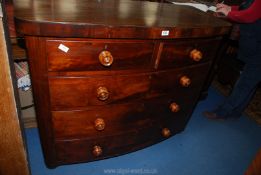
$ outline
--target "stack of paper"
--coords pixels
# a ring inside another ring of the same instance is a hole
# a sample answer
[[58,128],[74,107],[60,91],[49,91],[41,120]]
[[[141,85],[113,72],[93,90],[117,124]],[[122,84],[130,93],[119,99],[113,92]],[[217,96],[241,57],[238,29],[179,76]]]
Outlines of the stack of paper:
[[216,12],[216,7],[214,6],[208,6],[204,4],[200,3],[190,3],[176,2],[171,2],[176,5],[181,5],[190,6],[198,9],[205,12],[210,11]]

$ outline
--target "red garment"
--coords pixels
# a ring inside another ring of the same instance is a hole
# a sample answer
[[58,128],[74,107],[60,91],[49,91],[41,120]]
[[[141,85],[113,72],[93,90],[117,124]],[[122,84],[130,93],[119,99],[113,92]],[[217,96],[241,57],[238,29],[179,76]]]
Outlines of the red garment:
[[229,12],[227,17],[231,20],[235,22],[242,23],[251,23],[257,21],[259,19],[261,19],[261,0],[255,0],[251,5],[250,7],[244,10],[240,10],[239,11],[238,6],[233,6],[231,7],[231,11]]
[[231,10],[234,11],[239,10],[239,6],[231,6]]

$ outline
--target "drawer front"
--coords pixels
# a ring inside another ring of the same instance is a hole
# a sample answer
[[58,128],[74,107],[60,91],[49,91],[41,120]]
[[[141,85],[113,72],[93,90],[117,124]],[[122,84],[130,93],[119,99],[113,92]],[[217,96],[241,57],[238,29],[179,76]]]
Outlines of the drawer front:
[[124,76],[109,76],[87,77],[69,78],[61,77],[53,78],[49,78],[50,95],[51,105],[53,110],[66,109],[78,109],[83,107],[87,107],[91,105],[103,105],[115,103],[122,103],[122,101],[139,99],[143,98],[144,94],[149,90],[150,86],[150,74],[134,74],[136,75]]
[[216,55],[221,39],[219,38],[215,39],[195,40],[182,41],[172,42],[165,42],[163,43],[163,47],[159,64],[159,69],[163,69],[177,67],[185,66],[195,64],[206,62],[211,59],[213,59]]
[[[165,124],[159,125],[161,124],[154,124],[154,126],[149,127],[140,129],[136,127],[136,131],[126,132],[125,134],[121,134],[102,137],[98,137],[94,139],[88,139],[60,140],[56,141],[56,148],[57,152],[56,153],[58,161],[65,163],[73,163],[89,161],[97,160],[119,155],[131,152],[145,147],[161,141],[169,137],[169,135],[164,137],[162,134],[162,130]],[[169,129],[171,136],[180,131],[173,129]],[[169,125],[168,122],[166,122],[166,125]]]
[[[94,137],[115,134],[119,134],[135,128],[135,123],[137,127],[142,126],[148,123],[149,118],[148,113],[145,113],[145,108],[144,103],[140,102],[139,103],[113,105],[110,105],[93,107],[89,110],[73,111],[52,111],[52,117],[55,137],[59,139],[69,138],[73,138]],[[133,128],[129,127],[133,125]]]
[[203,63],[205,64],[196,65],[184,68],[169,71],[165,71],[153,73],[151,83],[150,93],[149,94],[148,93],[146,98],[148,98],[158,96],[165,94],[174,94],[180,96],[184,96],[189,93],[198,94],[199,94],[205,80],[207,76],[210,66],[211,63]]
[[[121,76],[100,76],[71,78],[59,77],[55,77],[49,78],[50,96],[52,110],[69,110],[82,109],[91,106],[114,104],[142,99],[148,99],[161,96],[167,94],[177,94],[181,95],[190,91],[196,94],[200,91],[208,71],[210,63],[206,63],[200,65],[174,70],[150,73],[142,74],[137,74]],[[191,84],[183,86],[182,83],[186,84],[186,79]],[[181,80],[185,77],[184,82]]]
[[[127,131],[135,130],[137,128],[144,128],[148,126],[152,123],[161,123],[166,120],[173,119],[177,125],[177,127],[179,123],[184,123],[192,110],[195,104],[197,95],[189,92],[182,97],[177,96],[156,98],[142,102],[138,102],[126,104],[112,105],[101,106],[93,107],[88,110],[74,111],[52,111],[52,120],[54,131],[55,138],[60,139],[71,138],[71,139],[88,137],[89,138],[95,138],[101,136],[108,136],[108,135],[124,133]],[[177,111],[172,110],[174,104],[179,106]]]
[[48,71],[77,71],[100,70],[115,70],[138,69],[147,69],[153,66],[152,59],[153,54],[154,50],[154,42],[141,41],[111,40],[74,40],[46,40],[46,46],[48,62]]

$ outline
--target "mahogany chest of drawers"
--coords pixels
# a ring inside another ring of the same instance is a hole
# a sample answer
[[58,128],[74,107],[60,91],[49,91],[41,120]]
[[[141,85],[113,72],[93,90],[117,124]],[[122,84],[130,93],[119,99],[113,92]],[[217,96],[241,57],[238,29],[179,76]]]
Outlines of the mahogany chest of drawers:
[[205,82],[212,67],[223,37],[229,32],[230,24],[191,8],[183,7],[161,3],[151,2],[108,0],[95,1],[87,0],[74,1],[70,0],[43,1],[39,0],[16,0],[15,5],[15,19],[18,32],[25,37],[30,65],[38,123],[43,150],[47,166],[54,167],[59,165],[97,160],[119,155],[140,149],[168,138],[183,130],[189,119],[197,102]]

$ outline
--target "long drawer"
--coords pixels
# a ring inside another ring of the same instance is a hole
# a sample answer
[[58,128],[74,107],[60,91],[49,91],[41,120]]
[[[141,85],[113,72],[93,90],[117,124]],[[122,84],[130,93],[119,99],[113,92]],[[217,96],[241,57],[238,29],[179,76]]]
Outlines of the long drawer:
[[139,74],[134,74],[113,76],[71,77],[49,77],[50,97],[52,110],[73,110],[80,109],[95,105],[117,104],[118,103],[155,97],[170,93],[180,94],[184,92],[192,91],[194,93],[198,93],[205,79],[209,66],[209,62],[204,64],[178,69],[159,72],[154,72]]
[[128,131],[132,130],[136,128],[143,128],[149,125],[154,122],[159,124],[168,119],[173,119],[173,122],[179,123],[184,120],[187,121],[184,117],[188,116],[191,112],[196,102],[197,98],[197,94],[187,93],[184,98],[177,95],[172,97],[164,97],[156,98],[144,101],[140,101],[133,103],[126,103],[114,105],[99,106],[93,107],[87,110],[65,111],[52,111],[52,120],[54,131],[55,138],[61,139],[68,138],[74,139],[87,137],[94,138],[100,136],[104,136],[108,135],[124,133]]
[[171,126],[170,122],[166,121],[166,122],[160,124],[156,123],[150,125],[145,128],[135,128],[135,130],[130,131],[123,134],[119,134],[108,136],[101,137],[97,137],[94,139],[84,139],[62,140],[56,140],[55,144],[56,150],[56,154],[58,162],[67,163],[71,163],[89,161],[97,160],[119,155],[137,150],[161,141],[179,132],[177,129]]

